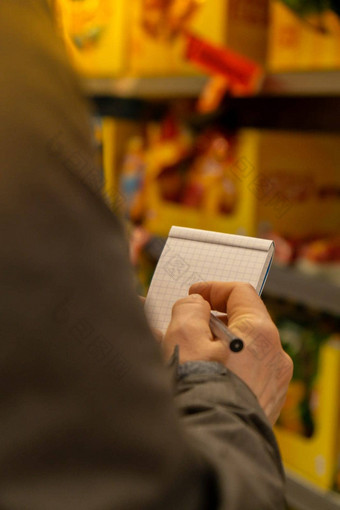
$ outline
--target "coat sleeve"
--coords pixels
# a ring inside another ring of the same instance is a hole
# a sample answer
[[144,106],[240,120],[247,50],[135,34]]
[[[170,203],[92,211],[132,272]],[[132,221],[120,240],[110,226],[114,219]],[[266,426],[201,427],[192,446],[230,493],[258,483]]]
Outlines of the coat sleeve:
[[[127,248],[122,228],[101,197],[101,180],[94,161],[87,106],[81,98],[80,88],[67,63],[45,0],[0,0],[0,152],[1,164],[0,187],[0,321],[1,341],[0,364],[0,507],[9,510],[122,510],[279,509],[283,483],[272,437],[256,403],[247,390],[230,375],[189,375],[179,382],[174,404],[171,382],[161,360],[160,352],[147,326],[141,305],[136,295],[132,272],[127,261]],[[246,507],[251,495],[256,504]]]
[[285,509],[284,492],[284,475],[280,455],[272,429],[255,396],[244,382],[234,374],[218,363],[198,362],[189,362],[179,367],[175,395],[175,402],[180,412],[182,422],[191,437],[195,442],[195,446],[209,464],[214,476],[216,502],[214,507],[222,510],[251,509]]

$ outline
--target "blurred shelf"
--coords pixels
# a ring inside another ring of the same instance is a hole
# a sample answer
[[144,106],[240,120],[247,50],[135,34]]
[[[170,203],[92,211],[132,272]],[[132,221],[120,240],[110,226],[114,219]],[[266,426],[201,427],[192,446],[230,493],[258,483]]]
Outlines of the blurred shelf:
[[201,92],[208,81],[208,76],[198,75],[196,76],[174,76],[144,77],[140,78],[134,77],[124,77],[115,79],[111,79],[101,78],[103,79],[90,78],[83,81],[83,87],[86,94],[93,97],[100,96],[104,96],[119,97],[123,99],[146,99],[150,100],[159,99],[166,99],[180,97],[197,97]]
[[92,102],[96,113],[103,116],[111,116],[119,119],[138,120],[139,118],[157,120],[162,118],[167,110],[169,101],[177,99],[196,99],[203,89],[208,80],[207,76],[165,76],[163,77],[146,77],[142,78],[132,77],[124,77],[115,79],[103,78],[95,78],[83,80],[82,85],[84,93]]
[[288,471],[286,472],[287,478],[287,501],[290,507],[291,507],[295,510],[340,510],[340,494],[337,494],[331,491],[325,491],[308,482],[304,479]]
[[[210,78],[204,75],[182,76],[132,77],[123,77],[114,79],[106,78],[88,78],[83,80],[83,87],[86,93],[91,96],[114,96],[122,98],[155,99],[181,97],[197,97],[202,91]],[[327,96],[340,96],[340,70],[328,71],[298,71],[271,73],[265,77],[260,95],[280,95]]]
[[90,93],[89,98],[93,106],[93,113],[97,115],[112,117],[116,119],[136,120],[144,118],[145,114],[149,111],[150,107],[148,103],[140,99],[134,98],[128,98],[110,95],[101,94],[92,96]]
[[[340,71],[326,71],[324,72],[310,72],[280,73],[268,75],[264,81],[263,90],[258,95],[247,97],[226,97],[218,111],[208,115],[198,115],[193,117],[193,124],[199,127],[215,120],[232,129],[244,127],[305,131],[340,132]],[[173,76],[171,77],[160,77],[138,78],[129,77],[113,79],[87,79],[83,81],[83,91],[93,101],[95,110],[98,114],[130,119],[137,119],[143,117],[159,118],[166,109],[167,101],[179,98],[197,98],[209,79],[205,76]]]
[[293,268],[287,267],[272,266],[263,294],[273,297],[287,299],[330,314],[340,315],[340,287],[320,276],[309,275]]
[[221,108],[216,116],[216,120],[223,123],[228,123],[232,129],[246,127],[259,129],[284,130],[307,132],[327,132],[340,133],[340,96],[309,96],[287,95],[280,96],[268,95],[260,95],[255,97],[233,98],[225,98]]
[[324,71],[297,71],[273,73],[268,75],[265,79],[262,92],[266,94],[292,95],[317,96],[340,96],[340,70],[326,70]]

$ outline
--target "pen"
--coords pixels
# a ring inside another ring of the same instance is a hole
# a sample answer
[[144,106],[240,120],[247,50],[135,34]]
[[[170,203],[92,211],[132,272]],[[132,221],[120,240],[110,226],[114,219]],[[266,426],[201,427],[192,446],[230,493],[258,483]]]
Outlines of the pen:
[[227,326],[217,317],[211,312],[210,319],[210,328],[213,334],[229,347],[231,351],[235,352],[239,352],[243,349],[244,345],[243,340],[233,334]]

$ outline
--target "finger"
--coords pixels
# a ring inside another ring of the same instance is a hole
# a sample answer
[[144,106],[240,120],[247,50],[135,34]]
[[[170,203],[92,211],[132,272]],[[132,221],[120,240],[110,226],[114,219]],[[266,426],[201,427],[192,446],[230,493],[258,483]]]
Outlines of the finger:
[[161,343],[163,341],[164,335],[162,331],[158,329],[154,328],[152,328],[152,331],[153,335],[157,341],[157,342]]
[[210,314],[211,309],[209,304],[200,294],[192,294],[187,297],[178,300],[174,305],[172,309],[172,318],[168,329],[184,331],[185,336],[197,335],[206,338],[208,337],[212,339],[212,334],[209,326]]
[[278,332],[264,304],[253,287],[249,284],[238,282],[204,282],[193,285],[188,292],[196,291],[211,303],[212,308],[221,311],[227,312],[228,316],[228,325],[235,335],[240,335],[247,345],[256,341],[258,349],[272,348],[273,344],[280,345],[280,340]]
[[176,345],[180,345],[180,358],[181,362],[192,360],[196,360],[217,361],[225,364],[229,356],[229,352],[220,341],[214,341],[209,325],[211,308],[208,302],[199,295],[190,295],[188,297],[178,300],[173,307],[172,312],[172,317],[164,338],[163,346],[166,354]]
[[201,282],[193,285],[189,288],[189,293],[198,293],[211,304],[212,309],[228,313],[229,322],[241,316],[253,316],[269,318],[269,315],[265,306],[261,299],[252,285],[240,282]]

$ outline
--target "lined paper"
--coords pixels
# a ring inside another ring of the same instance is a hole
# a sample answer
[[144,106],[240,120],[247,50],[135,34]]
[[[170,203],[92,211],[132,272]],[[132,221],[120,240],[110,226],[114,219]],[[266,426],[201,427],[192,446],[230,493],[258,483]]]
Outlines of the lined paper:
[[172,307],[176,300],[188,295],[189,287],[194,283],[201,281],[235,281],[251,283],[260,295],[264,285],[271,263],[274,251],[274,243],[269,240],[255,238],[174,226],[171,230],[155,271],[146,300],[145,307],[146,314],[151,326],[165,332],[170,321]]

